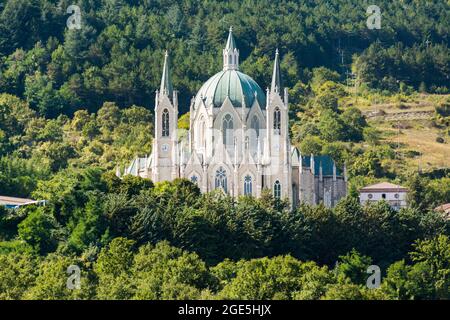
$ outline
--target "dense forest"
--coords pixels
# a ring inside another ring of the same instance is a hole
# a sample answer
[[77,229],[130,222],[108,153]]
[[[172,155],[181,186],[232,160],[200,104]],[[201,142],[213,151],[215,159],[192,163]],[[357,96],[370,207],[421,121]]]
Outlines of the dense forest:
[[[275,48],[279,48],[282,55],[284,85],[293,88],[309,81],[312,68],[322,66],[339,72],[341,79],[347,78],[347,72],[353,71],[361,83],[375,89],[398,90],[400,83],[418,89],[421,83],[429,91],[448,92],[450,68],[449,36],[450,32],[450,12],[448,1],[399,1],[381,0],[376,3],[382,11],[382,28],[371,30],[366,27],[368,1],[359,0],[343,1],[289,1],[251,0],[213,1],[187,0],[180,1],[96,0],[69,1],[63,0],[8,0],[0,10],[0,86],[2,90],[28,100],[33,109],[48,117],[55,117],[61,113],[69,115],[82,107],[94,112],[106,101],[114,101],[121,107],[136,105],[152,107],[154,90],[158,87],[164,49],[170,50],[173,62],[174,86],[180,91],[181,111],[188,111],[188,103],[204,81],[217,71],[228,28],[233,25],[242,63],[242,69],[264,87],[269,84]],[[68,5],[76,3],[81,7],[81,29],[69,30],[66,25]]]
[[[377,0],[382,13],[381,30],[371,30],[366,27],[368,1],[177,0],[9,0],[0,2],[0,194],[48,200],[46,206],[28,206],[15,211],[0,207],[0,299],[450,299],[450,221],[432,209],[450,201],[450,171],[444,167],[421,173],[396,165],[412,155],[398,153],[398,146],[384,142],[382,133],[373,126],[358,108],[358,98],[391,99],[402,102],[420,93],[442,95],[431,122],[445,144],[450,138],[450,64],[450,5],[449,1]],[[291,140],[303,153],[327,154],[348,167],[350,193],[334,208],[304,205],[292,210],[285,201],[275,200],[267,189],[261,199],[246,197],[234,199],[217,192],[202,195],[198,187],[185,179],[155,184],[149,180],[128,176],[120,180],[114,174],[116,167],[128,164],[135,156],[149,154],[152,146],[154,93],[159,86],[164,50],[170,51],[174,86],[179,92],[181,109],[180,128],[188,128],[189,101],[204,81],[219,70],[222,50],[229,27],[233,27],[240,53],[242,70],[264,87],[269,84],[275,48],[281,51],[282,81],[290,93]],[[381,180],[395,181],[409,187],[409,207],[395,212],[384,202],[361,207],[356,193],[359,186]],[[382,286],[375,290],[366,288],[367,267],[376,264],[382,271]],[[81,267],[81,290],[67,290],[67,268],[70,264]],[[81,28],[69,30],[67,7],[73,3],[81,7]]]

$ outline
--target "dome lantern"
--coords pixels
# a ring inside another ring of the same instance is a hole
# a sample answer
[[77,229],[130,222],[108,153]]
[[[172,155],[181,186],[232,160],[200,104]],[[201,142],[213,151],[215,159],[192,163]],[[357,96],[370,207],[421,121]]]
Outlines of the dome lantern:
[[236,108],[251,108],[256,100],[262,110],[266,108],[266,99],[265,94],[256,81],[249,76],[239,71],[239,52],[236,47],[236,43],[232,31],[231,27],[225,49],[223,51],[223,70],[217,73],[204,83],[198,92],[195,99],[195,105],[199,105],[203,100],[205,105],[220,108],[228,97],[232,104]]

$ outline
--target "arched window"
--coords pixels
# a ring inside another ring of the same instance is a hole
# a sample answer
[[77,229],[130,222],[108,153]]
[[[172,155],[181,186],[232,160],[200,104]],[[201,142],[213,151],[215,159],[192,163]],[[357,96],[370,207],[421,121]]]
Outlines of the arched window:
[[281,185],[279,181],[280,180],[276,180],[274,184],[274,196],[276,199],[280,199],[281,197]]
[[245,150],[248,150],[249,148],[249,138],[247,135],[245,138]]
[[255,115],[254,115],[251,121],[251,128],[255,132],[257,139],[259,136],[259,120],[257,116]]
[[227,146],[229,146],[233,145],[233,120],[231,115],[230,114],[226,114],[223,120],[223,128],[222,126],[223,134],[223,144]]
[[164,137],[168,137],[169,135],[169,113],[167,109],[164,109],[162,115],[162,136]]
[[252,177],[250,175],[246,175],[244,179],[244,195],[252,195]]
[[222,188],[226,194],[227,192],[227,180],[226,171],[221,167],[216,171],[215,180],[215,188]]
[[274,118],[273,122],[274,134],[276,135],[280,135],[281,131],[281,112],[279,108],[277,107],[274,112]]

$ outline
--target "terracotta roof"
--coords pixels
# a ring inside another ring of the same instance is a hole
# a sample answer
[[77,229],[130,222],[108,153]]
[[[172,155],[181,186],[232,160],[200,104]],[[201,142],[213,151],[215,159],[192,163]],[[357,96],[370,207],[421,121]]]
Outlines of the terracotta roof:
[[394,191],[401,192],[407,192],[408,190],[407,188],[387,182],[380,182],[382,183],[378,183],[367,186],[360,189],[360,192],[396,192]]
[[447,213],[450,213],[450,203],[446,203],[448,204],[444,204],[439,206],[434,209],[435,211],[439,211]]
[[10,197],[4,196],[0,196],[0,205],[22,205],[31,202],[35,201],[31,199],[22,198]]

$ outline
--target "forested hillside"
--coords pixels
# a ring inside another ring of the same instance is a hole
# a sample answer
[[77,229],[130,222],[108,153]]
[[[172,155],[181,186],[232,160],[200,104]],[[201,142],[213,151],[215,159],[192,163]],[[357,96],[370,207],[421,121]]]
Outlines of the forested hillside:
[[202,1],[198,0],[166,1],[85,0],[74,2],[80,5],[82,22],[81,29],[68,30],[66,8],[74,1],[38,0],[8,0],[3,6],[0,18],[0,84],[2,91],[26,98],[32,107],[42,115],[54,117],[61,113],[69,115],[82,107],[94,112],[106,101],[114,101],[121,107],[136,105],[152,107],[154,90],[158,87],[164,50],[170,50],[173,62],[174,82],[182,100],[182,111],[188,111],[188,103],[201,84],[217,71],[228,28],[233,25],[241,55],[242,69],[264,87],[269,84],[275,48],[279,48],[283,57],[284,85],[293,88],[310,80],[312,68],[322,66],[338,71],[342,80],[353,62],[360,80],[372,88],[392,90],[398,89],[401,82],[417,89],[422,82],[431,91],[448,92],[450,67],[449,57],[450,11],[448,1],[397,1],[381,0],[376,3],[382,10],[381,30],[371,30],[366,27],[368,1],[359,0],[343,1],[278,1],[262,0]]
[[[7,210],[0,206],[0,299],[393,299],[450,299],[450,221],[432,209],[450,201],[450,78],[450,2],[445,0],[377,0],[382,14],[381,29],[368,29],[366,9],[372,2],[355,0],[300,1],[246,0],[217,1],[213,0],[9,0],[0,2],[0,195],[47,199],[47,206]],[[269,86],[276,47],[281,51],[282,85],[289,88],[291,141],[305,154],[326,154],[348,167],[350,194],[333,209],[303,205],[293,210],[283,201],[275,200],[267,189],[260,200],[249,197],[234,199],[219,193],[201,194],[196,185],[184,180],[154,184],[149,180],[127,176],[121,180],[114,175],[115,169],[127,165],[135,157],[152,153],[154,93],[159,86],[165,49],[170,51],[174,87],[180,92],[180,127],[188,128],[189,101],[204,81],[220,69],[228,27],[232,26],[240,52],[241,69],[264,87]],[[396,212],[383,203],[360,207],[356,190],[365,184],[383,180],[393,181],[410,188],[409,207]],[[382,286],[377,291],[366,288],[367,267],[372,264],[380,265],[383,277]],[[66,268],[73,263],[82,269],[82,290],[68,290]],[[81,29],[68,30],[66,8],[73,3],[81,7]]]

